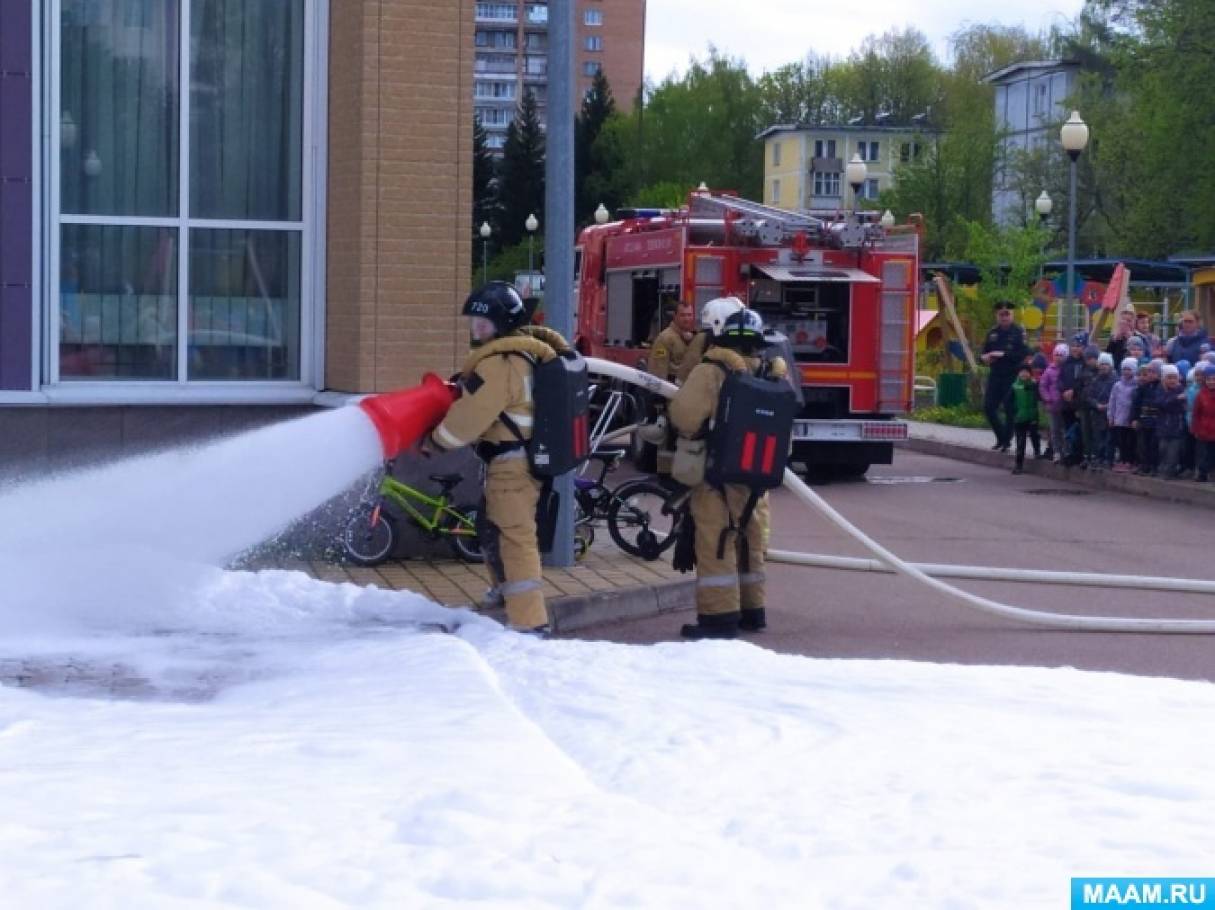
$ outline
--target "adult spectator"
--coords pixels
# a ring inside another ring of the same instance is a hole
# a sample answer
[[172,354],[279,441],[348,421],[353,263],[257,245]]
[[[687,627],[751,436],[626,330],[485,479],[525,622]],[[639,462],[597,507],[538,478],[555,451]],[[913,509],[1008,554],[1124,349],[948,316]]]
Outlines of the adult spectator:
[[1145,352],[1148,348],[1149,342],[1139,334],[1136,327],[1137,321],[1137,315],[1133,309],[1125,308],[1119,311],[1117,322],[1112,332],[1106,349],[1116,364],[1120,364],[1128,355],[1128,344],[1132,338],[1138,337],[1143,340]]
[[1174,364],[1184,360],[1192,364],[1202,359],[1202,345],[1208,342],[1207,331],[1200,325],[1197,311],[1187,310],[1181,314],[1178,334],[1169,341],[1165,349],[1165,355],[1168,362]]
[[1145,311],[1137,311],[1136,316],[1136,334],[1143,338],[1146,348],[1146,353],[1149,358],[1160,356],[1161,339],[1151,331],[1151,314]]
[[996,325],[986,336],[980,359],[989,366],[990,371],[984,398],[984,412],[996,438],[996,443],[991,449],[1008,452],[1011,444],[1014,422],[1014,407],[1009,392],[1021,366],[1031,354],[1025,340],[1024,330],[1013,322],[1012,303],[1001,301],[995,305]]

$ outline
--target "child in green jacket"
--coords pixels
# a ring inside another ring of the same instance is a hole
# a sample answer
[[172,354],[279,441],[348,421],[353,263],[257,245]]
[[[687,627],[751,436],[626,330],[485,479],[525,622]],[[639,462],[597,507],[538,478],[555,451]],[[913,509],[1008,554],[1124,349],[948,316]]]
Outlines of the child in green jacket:
[[1039,396],[1038,383],[1034,381],[1030,366],[1026,364],[1021,366],[1009,393],[1012,403],[1014,432],[1016,441],[1014,474],[1022,474],[1025,454],[1027,436],[1032,444],[1035,458],[1040,457],[1039,412]]

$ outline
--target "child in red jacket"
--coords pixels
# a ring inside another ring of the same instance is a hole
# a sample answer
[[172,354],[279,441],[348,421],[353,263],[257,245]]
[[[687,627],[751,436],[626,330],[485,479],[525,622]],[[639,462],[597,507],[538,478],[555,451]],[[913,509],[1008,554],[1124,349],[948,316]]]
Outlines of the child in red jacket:
[[1197,464],[1196,480],[1200,482],[1209,482],[1211,470],[1215,469],[1215,365],[1207,365],[1203,379],[1203,384],[1195,400],[1191,424],[1191,431],[1197,442],[1196,460]]

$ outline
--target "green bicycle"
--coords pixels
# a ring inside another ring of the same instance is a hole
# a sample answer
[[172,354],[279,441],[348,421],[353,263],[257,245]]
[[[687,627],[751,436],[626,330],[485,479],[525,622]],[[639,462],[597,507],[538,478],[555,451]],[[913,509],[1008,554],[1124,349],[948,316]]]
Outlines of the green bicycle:
[[478,506],[474,504],[451,505],[450,492],[463,481],[461,474],[433,474],[428,477],[441,487],[437,496],[427,494],[391,476],[393,461],[388,461],[374,495],[366,496],[345,527],[342,538],[345,553],[355,564],[371,566],[384,562],[395,551],[399,537],[398,522],[403,519],[419,529],[432,540],[445,539],[457,558],[470,562],[482,562],[482,554],[477,533]]

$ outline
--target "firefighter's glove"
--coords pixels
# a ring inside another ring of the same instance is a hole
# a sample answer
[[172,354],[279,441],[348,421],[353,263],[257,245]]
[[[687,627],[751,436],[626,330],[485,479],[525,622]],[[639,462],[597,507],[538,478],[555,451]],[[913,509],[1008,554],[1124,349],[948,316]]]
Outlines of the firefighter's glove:
[[673,551],[672,567],[682,573],[692,572],[696,567],[695,546],[695,523],[690,511],[685,510],[682,515],[676,531],[677,537]]

